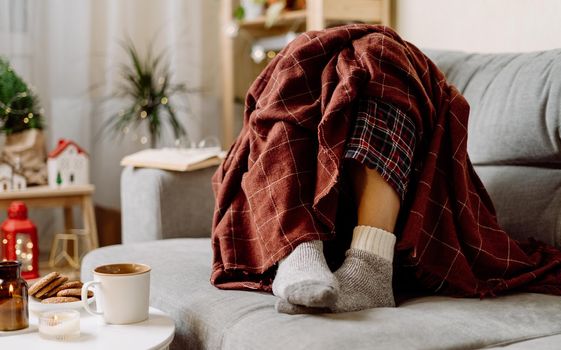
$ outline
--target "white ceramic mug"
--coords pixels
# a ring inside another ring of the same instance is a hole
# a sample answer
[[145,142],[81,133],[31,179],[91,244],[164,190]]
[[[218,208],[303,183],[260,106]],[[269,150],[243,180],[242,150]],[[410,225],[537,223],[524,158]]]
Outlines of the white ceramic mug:
[[91,309],[88,303],[84,303],[85,310],[93,315],[103,316],[106,323],[115,324],[126,324],[144,321],[148,318],[150,282],[150,272],[151,268],[147,265],[135,263],[119,263],[117,264],[102,265],[95,268],[93,272],[94,276],[94,280],[85,283],[82,288],[81,295],[82,300],[87,300],[87,293],[90,286],[95,285],[94,294],[96,299],[97,311]]

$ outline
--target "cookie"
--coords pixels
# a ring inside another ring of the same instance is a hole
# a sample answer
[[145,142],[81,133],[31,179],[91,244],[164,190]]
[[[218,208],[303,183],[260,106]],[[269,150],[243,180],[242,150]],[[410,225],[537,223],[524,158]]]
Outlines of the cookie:
[[50,298],[44,299],[40,302],[46,304],[63,303],[74,302],[79,301],[81,300],[75,297],[52,297]]
[[[81,288],[75,288],[73,289],[66,289],[62,290],[57,293],[57,297],[81,297]],[[88,298],[92,297],[93,296],[93,292],[89,290],[88,291]]]
[[41,299],[46,298],[47,294],[51,291],[59,286],[68,280],[68,277],[64,276],[65,275],[61,275],[48,284],[35,294],[35,297]]
[[49,297],[56,296],[59,291],[67,289],[76,288],[81,288],[83,284],[82,282],[78,281],[68,281],[59,286],[47,293],[46,297]]
[[52,272],[47,275],[33,284],[29,289],[28,291],[28,295],[33,296],[43,288],[60,276],[61,275],[57,272]]

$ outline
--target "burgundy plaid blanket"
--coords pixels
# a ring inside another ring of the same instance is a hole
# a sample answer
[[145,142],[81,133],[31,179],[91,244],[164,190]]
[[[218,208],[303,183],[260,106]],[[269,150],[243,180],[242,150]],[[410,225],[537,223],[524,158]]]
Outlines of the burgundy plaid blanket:
[[469,106],[456,88],[448,84],[436,66],[414,46],[404,41],[388,27],[364,25],[352,25],[302,34],[283,50],[254,82],[247,96],[243,129],[222,165],[212,178],[216,198],[212,242],[214,252],[211,282],[219,288],[270,290],[275,264],[301,242],[311,240],[329,240],[337,234],[351,234],[339,231],[335,221],[341,189],[342,166],[346,142],[355,117],[355,102],[362,96],[380,99],[406,113],[415,123],[417,139],[412,176],[398,225],[397,263],[412,270],[415,281],[435,292],[461,296],[486,296],[513,290],[561,294],[561,252],[534,240],[523,243],[512,240],[498,225],[492,203],[469,161],[466,149]]

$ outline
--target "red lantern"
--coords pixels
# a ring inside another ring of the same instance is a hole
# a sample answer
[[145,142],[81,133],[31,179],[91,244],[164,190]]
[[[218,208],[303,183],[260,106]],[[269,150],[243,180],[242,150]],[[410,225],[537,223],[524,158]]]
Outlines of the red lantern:
[[17,201],[13,201],[8,209],[8,218],[1,225],[0,243],[1,249],[0,249],[2,260],[19,260],[22,264],[21,271],[22,278],[31,279],[39,277],[39,270],[38,266],[39,254],[37,232],[36,227],[27,217],[27,208],[24,202]]

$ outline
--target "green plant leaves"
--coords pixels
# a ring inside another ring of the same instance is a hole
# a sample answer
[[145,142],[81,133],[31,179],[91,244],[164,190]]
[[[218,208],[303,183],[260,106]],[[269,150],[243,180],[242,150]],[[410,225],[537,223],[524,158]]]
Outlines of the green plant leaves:
[[127,39],[122,45],[128,56],[128,64],[120,65],[120,74],[121,80],[117,85],[116,90],[113,95],[120,98],[127,98],[131,103],[125,110],[112,115],[105,125],[103,130],[112,130],[113,135],[122,135],[132,128],[146,125],[149,132],[152,148],[156,145],[157,141],[161,138],[162,126],[169,123],[176,138],[186,135],[186,131],[178,119],[171,103],[171,97],[177,93],[189,91],[184,84],[171,84],[171,75],[164,65],[165,51],[155,56],[151,45],[144,57],[140,57],[138,51],[131,41]]

